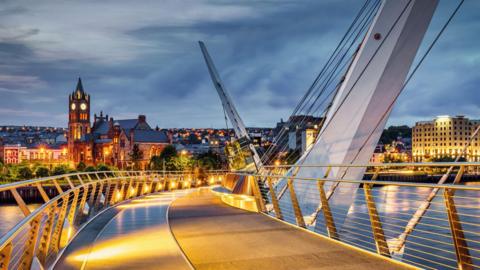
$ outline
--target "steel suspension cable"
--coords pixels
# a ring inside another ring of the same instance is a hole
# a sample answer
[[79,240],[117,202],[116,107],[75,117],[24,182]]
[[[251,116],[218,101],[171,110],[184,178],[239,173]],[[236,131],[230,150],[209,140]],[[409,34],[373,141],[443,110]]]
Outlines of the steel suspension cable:
[[[313,103],[311,103],[310,107],[307,111],[307,115],[311,110],[312,106],[313,106],[324,91],[328,84],[331,80],[333,74],[338,68],[338,66],[344,58],[355,42],[360,34],[364,30],[365,24],[369,21],[373,11],[375,10],[378,5],[380,1],[376,1],[367,13],[360,19],[360,24],[352,24],[349,28],[347,32],[342,39],[341,43],[337,47],[327,63],[322,70],[321,74],[320,74],[312,85],[307,93],[309,96],[307,102],[299,103],[291,116],[295,115],[300,108],[300,110],[304,108],[306,104],[311,101],[313,94],[310,94],[314,89],[319,89],[319,86],[320,77],[324,76],[336,59],[337,63],[334,68],[330,71],[328,76],[327,83],[325,83],[325,78],[320,84],[325,86],[322,89],[322,90]],[[268,161],[271,158],[272,152],[278,149],[278,145],[276,148],[270,148],[261,159]],[[356,31],[357,33],[355,37],[348,48],[343,54],[339,61],[337,59],[341,51],[345,49],[347,43],[354,35]],[[354,21],[354,23],[358,22],[358,20],[363,14],[370,1],[366,1],[364,5]],[[285,135],[286,128],[283,128],[280,132],[275,138],[275,141],[280,141]],[[303,123],[308,116],[304,114],[304,116],[292,124],[296,124],[300,122]],[[358,28],[361,24],[360,31],[358,31]],[[307,95],[303,96],[307,98]],[[305,101],[305,98],[302,100]]]
[[[340,48],[348,34],[356,23],[366,7],[369,4],[370,0],[366,0],[364,4],[358,13],[356,17],[352,23],[332,54],[312,84],[307,92],[303,97],[299,103],[297,105],[292,114],[293,115],[295,115],[304,102],[307,97],[308,97],[315,87],[315,86],[319,80],[320,80],[324,73],[328,68],[330,64],[339,51]],[[282,128],[281,132],[285,131]]]

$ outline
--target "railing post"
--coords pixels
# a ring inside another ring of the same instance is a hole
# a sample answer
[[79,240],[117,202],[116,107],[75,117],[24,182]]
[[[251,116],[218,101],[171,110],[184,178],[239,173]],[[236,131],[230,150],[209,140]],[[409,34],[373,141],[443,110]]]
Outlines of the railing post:
[[274,210],[276,218],[283,220],[283,218],[279,203],[273,185],[272,181],[272,177],[268,176],[267,178],[267,182],[269,189],[271,197]]
[[109,200],[111,192],[112,184],[111,180],[106,180],[107,182],[107,186],[105,194],[105,197],[104,206],[106,206],[110,204],[110,201]]
[[154,182],[154,178],[151,176],[149,176],[150,182],[148,186],[148,188],[147,193],[149,194],[153,193],[153,188],[154,188],[153,186]]
[[128,186],[127,189],[126,198],[131,198],[133,195],[133,191],[132,193],[133,187],[133,178],[129,178]]
[[69,184],[71,189],[74,189],[75,187],[75,186],[72,181],[70,177],[68,176],[67,175],[66,179],[68,183]]
[[88,204],[89,208],[89,212],[92,207],[94,207],[95,197],[97,188],[97,184],[98,183],[94,182],[90,185],[92,185],[90,193],[91,193],[89,199]]
[[62,194],[63,192],[62,188],[61,187],[56,179],[54,179],[53,182],[56,189],[59,194]]
[[[69,226],[73,226],[73,223],[75,219],[75,216],[79,194],[79,190],[78,189],[73,192],[74,196],[73,200],[72,200],[67,218],[69,225]],[[85,192],[87,190],[84,190],[84,194]]]
[[103,192],[104,182],[102,181],[101,180],[99,190],[96,196],[94,203],[94,208],[92,209],[98,209],[102,195],[103,195]]
[[[79,210],[80,216],[83,216],[84,214],[84,210],[86,202],[88,195],[88,191],[89,193],[90,189],[88,185],[87,184],[84,188],[81,200],[80,201]],[[73,224],[73,223],[74,222],[70,223]]]
[[31,213],[23,199],[20,195],[16,189],[17,188],[15,188],[10,189],[10,190],[15,200],[23,213],[25,217],[29,215]]
[[50,199],[42,186],[40,182],[39,182],[35,184],[37,185],[36,186],[41,196],[45,203],[49,201]]
[[80,174],[78,174],[76,175],[78,180],[79,180],[80,184],[80,185],[84,185],[83,179],[82,178]]
[[140,178],[143,183],[142,186],[141,190],[140,195],[142,195],[146,194],[146,191],[147,181],[148,183],[147,179],[149,179],[145,176],[144,176]]
[[292,205],[294,212],[297,225],[301,227],[306,228],[305,222],[303,217],[301,209],[299,205],[294,187],[293,180],[292,178],[288,178],[287,183],[288,188],[289,190],[292,203]]
[[470,254],[469,253],[468,244],[465,238],[462,226],[457,211],[453,197],[454,193],[454,190],[444,189],[444,199],[445,203],[453,242],[455,249],[457,260],[458,269],[463,270],[469,269],[473,269],[472,265],[473,265]]
[[60,237],[62,233],[65,218],[68,206],[69,195],[67,194],[62,197],[62,205],[59,212],[58,217],[57,216],[55,227],[52,236],[51,245],[54,252],[57,253],[59,250],[60,241]]
[[325,223],[329,237],[331,238],[338,239],[338,235],[333,217],[324,188],[325,181],[317,181],[317,188],[318,186],[320,200],[322,204],[322,208],[324,216]]
[[33,219],[30,224],[31,228],[28,232],[29,235],[26,241],[25,245],[25,249],[21,258],[21,265],[20,269],[31,269],[32,262],[34,257],[34,252],[37,241],[39,230],[40,229],[41,215],[39,215]]
[[55,217],[56,203],[54,203],[48,210],[47,219],[43,228],[40,238],[40,242],[38,248],[37,256],[42,265],[45,265],[47,260],[48,253],[49,247],[51,240],[51,236],[53,228]]
[[110,200],[110,205],[114,205],[115,204],[118,190],[117,191],[118,187],[118,182],[116,182],[114,186],[113,193]]
[[373,235],[377,251],[378,254],[389,257],[391,256],[385,237],[381,222],[376,208],[374,199],[372,193],[372,185],[364,183],[363,186],[365,197],[366,202],[368,211]]
[[12,245],[13,244],[9,243],[1,250],[0,251],[0,270],[8,270],[10,260],[12,249]]
[[124,180],[122,178],[121,183],[121,187],[119,193],[120,195],[118,199],[117,197],[117,202],[118,202],[125,199],[124,197],[125,189],[125,184],[126,184]]
[[135,185],[134,192],[131,197],[137,197],[139,193],[137,192],[139,192],[138,188],[139,190],[139,181],[137,180],[135,180]]
[[252,189],[254,197],[256,202],[257,208],[259,212],[266,212],[266,208],[263,200],[261,192],[259,187],[258,182],[255,176],[248,176]]

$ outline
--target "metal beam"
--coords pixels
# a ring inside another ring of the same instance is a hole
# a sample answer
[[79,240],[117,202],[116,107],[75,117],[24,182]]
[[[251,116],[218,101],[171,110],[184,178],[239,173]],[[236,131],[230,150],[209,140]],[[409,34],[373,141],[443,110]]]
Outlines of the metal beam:
[[238,112],[234,104],[232,99],[229,94],[225,88],[223,83],[209,54],[205,45],[202,41],[199,41],[199,45],[203,55],[206,63],[213,83],[221,100],[224,109],[233,126],[237,139],[244,138],[248,139],[249,143],[249,148],[252,153],[253,157],[257,170],[263,167],[262,162],[255,148],[251,142],[249,135],[246,129],[245,125]]

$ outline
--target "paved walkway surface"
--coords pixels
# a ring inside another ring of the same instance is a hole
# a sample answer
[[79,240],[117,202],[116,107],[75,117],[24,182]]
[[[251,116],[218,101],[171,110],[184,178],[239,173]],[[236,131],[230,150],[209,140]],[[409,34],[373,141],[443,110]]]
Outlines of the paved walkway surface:
[[169,212],[170,226],[180,246],[196,269],[252,269],[256,270],[263,269],[360,269],[405,269],[403,266],[395,263],[337,243],[324,237],[316,236],[260,214],[248,212],[225,205],[208,190],[195,191],[184,197],[176,200],[171,206]]
[[67,248],[54,269],[177,269],[191,269],[181,252],[169,229],[166,217],[168,207],[173,200],[186,194],[185,190],[151,195],[139,199],[135,199],[128,203],[117,206],[99,216],[86,226]]

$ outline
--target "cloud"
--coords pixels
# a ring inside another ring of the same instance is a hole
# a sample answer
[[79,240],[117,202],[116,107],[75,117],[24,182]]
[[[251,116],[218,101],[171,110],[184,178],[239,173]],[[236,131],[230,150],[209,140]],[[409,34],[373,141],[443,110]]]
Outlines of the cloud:
[[[66,127],[67,97],[74,90],[77,76],[82,77],[86,91],[91,93],[93,112],[102,110],[115,118],[134,117],[139,114],[147,114],[150,123],[162,127],[197,127],[208,126],[225,127],[223,111],[197,44],[197,40],[204,40],[224,82],[247,125],[254,126],[272,126],[281,118],[287,118],[310,85],[361,6],[362,2],[352,0],[332,1],[221,1],[217,0],[165,1],[142,1],[134,3],[125,0],[111,1],[46,1],[5,0],[0,7],[0,106],[0,124],[45,124]],[[480,6],[475,0],[467,2],[399,99],[389,121],[393,124],[408,123],[428,119],[438,114],[465,114],[478,119],[480,97],[476,93],[479,83],[476,72],[480,67],[479,38],[471,34],[480,32],[477,10]],[[425,42],[430,42],[456,3],[452,1],[441,1]]]

